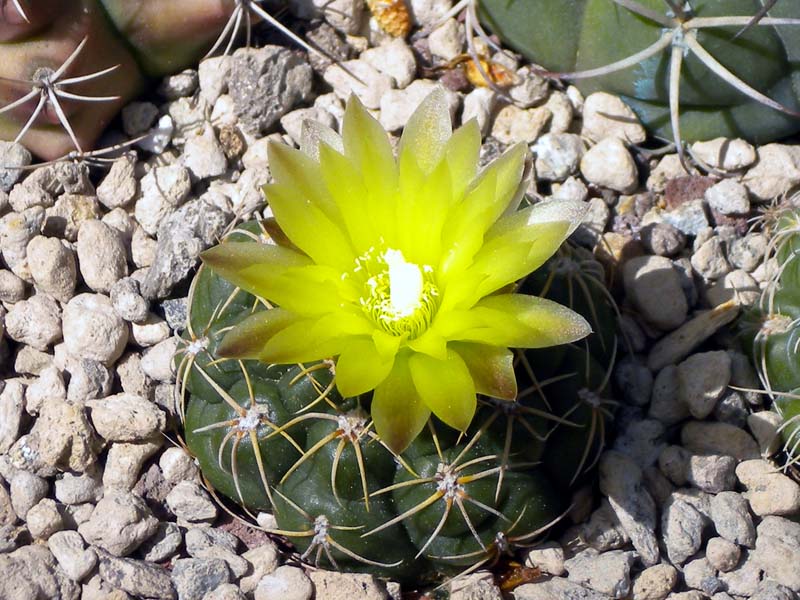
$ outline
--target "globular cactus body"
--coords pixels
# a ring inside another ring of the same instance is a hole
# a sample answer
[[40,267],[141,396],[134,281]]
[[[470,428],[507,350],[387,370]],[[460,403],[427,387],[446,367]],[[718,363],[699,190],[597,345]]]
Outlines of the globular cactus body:
[[[586,94],[601,90],[620,95],[657,136],[676,137],[676,111],[680,102],[680,138],[690,141],[720,137],[745,137],[760,143],[788,135],[800,129],[797,111],[800,107],[800,69],[796,66],[800,51],[800,4],[779,0],[762,15],[763,3],[757,0],[699,0],[672,2],[661,0],[639,0],[625,3],[615,0],[479,0],[484,20],[504,41],[550,71],[574,75],[576,84]],[[674,6],[683,14],[675,15]]]
[[767,256],[774,265],[774,271],[768,284],[762,293],[760,302],[743,317],[742,323],[745,345],[750,349],[763,386],[772,400],[773,408],[781,417],[783,423],[779,429],[787,462],[794,465],[800,458],[800,355],[798,346],[800,342],[800,213],[791,203],[784,208],[780,207],[764,221],[772,237],[771,252]]
[[[516,369],[521,388],[515,402],[483,399],[470,429],[462,434],[434,419],[401,455],[393,453],[375,433],[369,415],[370,397],[342,399],[332,384],[333,363],[281,366],[250,360],[222,359],[214,353],[226,331],[255,311],[268,310],[257,298],[238,289],[205,267],[197,276],[190,294],[189,324],[178,360],[179,381],[186,389],[185,438],[211,486],[249,511],[274,511],[279,533],[287,536],[309,562],[340,569],[371,572],[418,584],[488,563],[539,538],[566,511],[574,484],[592,467],[602,440],[599,432],[608,418],[607,404],[592,401],[609,393],[607,374],[613,360],[615,315],[601,279],[586,277],[600,267],[579,249],[566,248],[523,285],[529,291],[552,295],[563,290],[563,301],[584,307],[598,334],[568,347],[518,353]],[[255,223],[247,223],[226,240],[265,239],[266,233]]]

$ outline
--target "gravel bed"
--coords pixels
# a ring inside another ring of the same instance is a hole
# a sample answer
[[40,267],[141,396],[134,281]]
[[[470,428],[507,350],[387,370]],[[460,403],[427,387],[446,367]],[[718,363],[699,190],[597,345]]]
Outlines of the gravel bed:
[[[368,576],[332,573],[303,566],[266,534],[227,515],[203,486],[195,463],[175,441],[174,372],[172,360],[185,317],[187,285],[199,258],[232,224],[265,212],[260,187],[270,180],[266,151],[269,139],[298,142],[304,118],[337,126],[348,94],[355,93],[395,135],[434,85],[446,86],[456,123],[476,118],[485,135],[484,158],[488,161],[510,144],[526,142],[536,160],[531,194],[584,200],[590,209],[574,240],[592,250],[613,275],[627,341],[613,376],[620,392],[616,434],[599,461],[599,489],[584,489],[560,535],[528,551],[524,565],[538,569],[542,576],[503,595],[488,571],[451,582],[453,600],[604,600],[610,598],[641,600],[793,600],[800,591],[800,486],[781,466],[775,436],[778,423],[762,394],[740,390],[759,387],[758,379],[727,328],[744,306],[754,303],[775,265],[764,259],[768,239],[747,221],[800,183],[800,148],[777,143],[757,148],[741,140],[694,143],[692,152],[728,178],[687,175],[675,154],[659,155],[640,148],[646,132],[619,98],[598,92],[584,99],[576,89],[548,83],[510,55],[494,57],[518,78],[505,98],[488,88],[473,88],[460,68],[442,68],[466,50],[464,25],[453,18],[431,32],[413,34],[408,42],[386,36],[369,20],[361,0],[337,0],[309,28],[308,37],[343,59],[343,65],[363,81],[354,81],[343,69],[281,46],[269,45],[207,60],[194,69],[165,79],[153,96],[127,106],[109,145],[150,132],[132,151],[95,168],[73,162],[0,172],[0,598],[236,600],[400,599],[400,586]],[[450,0],[411,0],[419,26],[430,28],[451,5]],[[0,143],[2,165],[26,167],[32,158],[20,145]]]

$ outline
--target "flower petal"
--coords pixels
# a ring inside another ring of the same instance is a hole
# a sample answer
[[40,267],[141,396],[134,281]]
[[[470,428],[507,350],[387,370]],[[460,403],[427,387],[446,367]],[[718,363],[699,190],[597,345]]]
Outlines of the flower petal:
[[384,357],[379,354],[371,338],[353,338],[347,344],[342,351],[336,363],[336,385],[343,398],[347,398],[357,396],[373,390],[390,374],[396,356]]
[[471,264],[457,276],[451,274],[446,281],[440,311],[456,308],[466,309],[472,306],[480,299],[524,277],[542,265],[557,249],[564,240],[569,229],[569,222],[553,222],[522,229],[515,232],[519,237],[510,234],[493,243],[485,243],[475,255]]
[[445,423],[460,431],[465,431],[471,423],[477,404],[474,383],[465,362],[455,351],[449,350],[446,360],[438,360],[424,354],[413,354],[409,360],[409,366],[414,385],[421,399],[435,415]]
[[393,204],[384,199],[374,202],[370,202],[369,194],[362,179],[361,174],[350,159],[323,143],[320,147],[320,165],[323,178],[336,203],[346,230],[354,248],[359,256],[365,253],[369,248],[378,244],[380,236],[377,232],[387,225],[393,229],[395,214]]
[[512,401],[517,397],[517,383],[513,365],[514,353],[507,348],[488,345],[463,342],[455,342],[451,344],[452,349],[460,355],[468,367],[478,393],[494,398]]
[[316,162],[320,162],[320,148],[323,144],[327,145],[336,151],[343,154],[344,150],[343,140],[340,135],[331,128],[313,119],[305,119],[302,125],[300,146],[302,152]]
[[[391,232],[395,215],[394,211],[398,186],[398,170],[391,144],[387,133],[380,124],[363,106],[356,96],[352,95],[348,101],[342,127],[345,155],[352,163],[367,193],[368,214],[378,232]],[[342,181],[346,175],[341,175],[337,181]],[[327,180],[328,186],[333,189],[331,181]]]
[[473,185],[462,202],[452,207],[447,220],[448,224],[443,241],[444,255],[438,271],[445,282],[451,274],[458,273],[466,267],[479,249],[487,231],[507,209],[516,198],[528,154],[527,146],[521,144],[515,146],[490,165]]
[[298,321],[279,331],[268,341],[259,357],[261,361],[278,364],[303,363],[338,356],[354,336],[369,335],[372,328],[369,322],[356,315],[345,313],[336,313],[313,319],[305,319]]
[[375,390],[370,408],[371,416],[375,425],[376,432],[392,451],[398,453],[403,452],[424,427],[430,417],[430,411],[417,392],[410,373],[407,356],[400,354],[397,358],[390,374]]
[[283,144],[271,142],[268,146],[268,154],[269,168],[275,183],[280,185],[285,189],[291,190],[291,196],[297,204],[303,205],[309,202],[321,210],[329,219],[336,220],[337,216],[337,210],[332,198],[323,183],[319,163],[303,152]]
[[452,124],[449,108],[444,90],[441,86],[437,86],[420,104],[409,119],[405,127],[400,141],[398,153],[402,179],[406,177],[404,170],[413,166],[424,175],[430,174],[436,167],[442,158],[446,144],[452,134]]
[[524,348],[542,348],[576,341],[591,333],[591,327],[581,315],[558,303],[538,297],[521,294],[505,294],[485,297],[471,309],[464,311],[452,311],[443,315],[436,327],[447,339],[477,342],[497,346]]
[[453,194],[456,199],[460,199],[474,180],[478,170],[481,142],[481,131],[476,119],[472,119],[455,131],[445,147],[445,160],[447,161],[452,179]]
[[331,220],[318,206],[298,195],[292,188],[282,184],[269,184],[264,187],[264,192],[277,221],[288,238],[318,264],[336,266],[342,269],[351,269],[356,256],[347,237],[338,224]]
[[267,341],[279,331],[284,329],[298,320],[297,316],[290,312],[279,308],[260,311],[246,318],[229,331],[225,335],[218,347],[217,352],[220,356],[227,358],[248,359],[257,359],[261,354]]

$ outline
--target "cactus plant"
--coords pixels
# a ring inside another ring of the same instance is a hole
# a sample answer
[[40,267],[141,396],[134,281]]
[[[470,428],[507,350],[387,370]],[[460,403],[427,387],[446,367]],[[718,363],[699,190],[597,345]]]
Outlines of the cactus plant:
[[779,430],[784,442],[783,450],[790,464],[796,463],[800,457],[800,362],[798,358],[798,342],[800,334],[800,251],[800,213],[795,203],[790,200],[779,204],[771,210],[767,211],[764,219],[765,229],[771,237],[767,266],[774,262],[774,270],[757,306],[749,310],[743,317],[741,323],[746,343],[750,350],[764,389],[772,400],[772,408],[781,416],[783,423]]
[[800,131],[800,69],[796,66],[800,45],[800,4],[782,1],[765,3],[755,0],[575,0],[463,0],[473,13],[478,2],[484,22],[512,47],[557,75],[573,80],[584,93],[604,90],[622,96],[654,134],[670,139],[690,141],[718,137],[743,137],[761,143]]
[[14,0],[13,4],[4,3],[0,19],[0,133],[0,139],[22,141],[33,153],[46,160],[61,157],[72,149],[82,152],[91,148],[99,135],[121,108],[141,91],[149,78],[175,72],[190,65],[208,51],[215,52],[222,48],[228,53],[243,26],[248,44],[251,21],[257,19],[268,21],[310,51],[315,51],[271,16],[261,5],[262,0],[95,0]]
[[[584,209],[579,202],[548,201],[518,209],[525,189],[525,148],[514,148],[476,177],[480,135],[473,121],[452,134],[444,95],[435,91],[409,120],[395,159],[386,134],[355,98],[347,104],[342,135],[308,122],[302,152],[272,145],[269,160],[276,182],[265,190],[275,220],[242,224],[221,244],[208,252],[190,290],[189,319],[178,361],[180,403],[186,441],[211,486],[249,511],[273,511],[279,533],[292,539],[304,559],[326,566],[371,572],[420,583],[444,573],[473,570],[535,540],[564,513],[571,487],[592,464],[605,418],[608,375],[615,348],[613,309],[594,262],[573,248],[547,260],[577,225]],[[525,288],[542,296],[513,293],[514,282],[544,264],[537,277],[526,280]],[[577,309],[586,308],[587,318],[546,297],[571,300]],[[600,332],[583,341],[591,324]]]

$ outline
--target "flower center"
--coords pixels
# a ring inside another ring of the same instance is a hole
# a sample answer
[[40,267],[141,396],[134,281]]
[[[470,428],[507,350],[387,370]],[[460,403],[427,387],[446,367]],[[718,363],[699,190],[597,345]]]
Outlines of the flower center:
[[439,292],[434,280],[432,267],[425,265],[421,266],[407,261],[400,250],[388,249],[379,254],[373,249],[357,259],[355,272],[363,272],[365,276],[364,293],[360,299],[360,303],[367,314],[385,331],[393,335],[407,334],[412,339],[424,332],[430,324],[438,306]]

